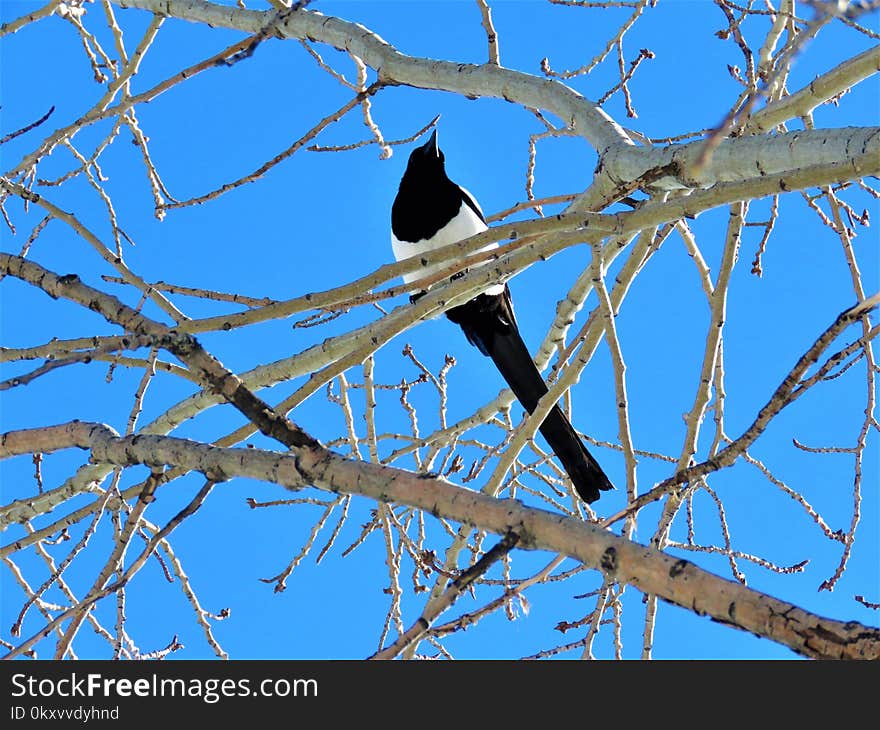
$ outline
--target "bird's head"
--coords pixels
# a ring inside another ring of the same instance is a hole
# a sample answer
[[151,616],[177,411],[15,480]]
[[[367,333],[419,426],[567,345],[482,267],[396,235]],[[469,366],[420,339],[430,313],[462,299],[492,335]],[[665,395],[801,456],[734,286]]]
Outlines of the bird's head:
[[437,142],[437,130],[435,129],[426,143],[412,151],[409,158],[405,175],[411,177],[431,178],[438,175],[445,178],[445,157]]

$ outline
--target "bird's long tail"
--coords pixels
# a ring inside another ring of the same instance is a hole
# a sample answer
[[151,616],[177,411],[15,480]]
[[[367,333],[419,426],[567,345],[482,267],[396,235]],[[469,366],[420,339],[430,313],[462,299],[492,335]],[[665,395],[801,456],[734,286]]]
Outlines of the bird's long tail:
[[[589,503],[598,499],[601,491],[614,489],[612,484],[598,463],[588,450],[557,403],[551,410],[540,427],[541,432],[569,475],[580,498]],[[516,327],[505,333],[495,333],[487,352],[522,405],[529,413],[533,412],[540,398],[547,393],[547,387]]]

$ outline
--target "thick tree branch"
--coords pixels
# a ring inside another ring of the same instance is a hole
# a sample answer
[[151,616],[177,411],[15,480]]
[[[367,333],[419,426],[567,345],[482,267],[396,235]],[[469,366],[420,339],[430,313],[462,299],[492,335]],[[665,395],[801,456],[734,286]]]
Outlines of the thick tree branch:
[[404,504],[500,535],[518,534],[518,547],[564,554],[614,579],[712,619],[780,643],[805,656],[819,658],[880,659],[880,629],[822,618],[785,602],[707,572],[687,561],[625,539],[586,522],[522,505],[516,500],[499,500],[446,482],[385,466],[352,461],[316,445],[304,449],[296,456],[256,449],[224,449],[177,438],[154,436],[119,437],[103,425],[78,422],[0,436],[0,457],[29,452],[31,439],[38,439],[42,447],[62,448],[87,445],[94,460],[124,466],[139,464],[154,466],[165,464],[200,472],[213,482],[243,477],[270,482],[295,490],[309,484],[334,493],[358,494],[386,503]]
[[[552,79],[544,79],[493,64],[475,65],[413,57],[402,53],[362,25],[308,10],[299,10],[280,21],[275,31],[278,37],[322,42],[359,57],[366,65],[374,69],[384,83],[455,92],[467,97],[494,97],[553,112],[578,134],[584,136],[600,152],[615,144],[633,144],[624,130],[601,109],[573,90]],[[261,12],[214,4],[198,0],[112,0],[121,7],[141,9],[190,21],[252,33],[260,32],[274,17],[274,11]]]
[[[452,91],[469,97],[480,96],[503,98],[530,108],[545,108],[560,117],[573,131],[589,140],[602,157],[603,171],[618,183],[637,180],[647,172],[674,163],[677,174],[663,181],[676,187],[703,187],[719,182],[742,179],[753,175],[756,170],[765,175],[823,162],[837,162],[856,154],[865,141],[860,138],[849,139],[847,130],[829,130],[798,139],[786,155],[784,143],[768,145],[767,138],[724,140],[708,165],[701,165],[697,176],[687,173],[703,152],[703,141],[674,147],[635,147],[621,127],[598,107],[558,81],[530,75],[493,64],[472,65],[412,57],[402,53],[363,26],[309,10],[301,10],[286,17],[276,30],[280,37],[315,40],[354,54],[377,71],[381,82]],[[771,128],[810,105],[815,106],[841,90],[841,85],[856,83],[877,69],[877,49],[859,55],[815,81],[804,91],[756,114],[761,128]],[[143,9],[191,21],[256,33],[266,26],[275,14],[221,6],[199,0],[112,0],[121,7]],[[877,150],[875,138],[872,149]]]
[[789,174],[804,168],[820,165],[840,164],[857,157],[866,156],[874,158],[876,168],[880,159],[880,127],[853,128],[797,131],[775,136],[761,135],[724,139],[714,150],[709,164],[701,165],[705,142],[701,140],[685,144],[650,148],[631,148],[617,147],[608,151],[601,162],[603,172],[619,185],[638,179],[653,170],[663,170],[669,174],[651,184],[661,188],[703,188],[720,183],[741,181],[778,174]]

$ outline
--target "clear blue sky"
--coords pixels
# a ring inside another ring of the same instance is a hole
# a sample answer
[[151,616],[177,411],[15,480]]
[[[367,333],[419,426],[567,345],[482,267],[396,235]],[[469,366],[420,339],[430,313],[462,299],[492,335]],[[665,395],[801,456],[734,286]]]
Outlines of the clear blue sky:
[[[391,160],[380,161],[375,145],[340,154],[298,153],[259,180],[208,204],[169,212],[165,222],[156,222],[140,155],[126,130],[101,160],[121,226],[137,245],[125,248],[126,263],[143,278],[281,299],[340,285],[390,262],[389,211],[410,147],[397,147]],[[279,487],[240,480],[218,486],[198,515],[176,531],[171,540],[206,611],[231,608],[231,617],[214,625],[217,639],[234,658],[355,658],[373,653],[388,603],[383,543],[376,532],[350,556],[339,558],[370,518],[371,504],[359,498],[325,563],[303,560],[280,595],[258,579],[278,574],[302,546],[319,511],[308,506],[251,510],[244,501],[289,498]],[[183,200],[253,171],[346,101],[350,94],[318,68],[298,43],[271,40],[246,61],[204,73],[137,110],[153,158],[170,192]],[[782,200],[780,221],[763,258],[763,278],[748,273],[762,228],[747,228],[731,286],[725,337],[728,435],[738,437],[808,345],[855,299],[840,242],[794,194]],[[880,601],[876,431],[865,457],[860,529],[848,569],[833,593],[817,589],[833,572],[840,554],[804,512],[747,465],[715,476],[711,483],[723,500],[735,548],[788,566],[815,557],[803,572],[783,577],[741,560],[750,585],[825,616],[877,625],[877,615],[853,600],[854,593]],[[640,276],[616,321],[625,359],[635,447],[678,455],[697,380],[709,311],[681,239],[672,236]],[[663,0],[630,30],[624,43],[627,63],[644,47],[654,52],[629,83],[638,117],[627,120],[619,93],[604,108],[623,125],[655,138],[711,127],[723,119],[740,88],[727,72],[728,64],[744,65],[738,46],[713,35],[727,23],[713,2]],[[531,114],[509,103],[392,87],[373,99],[373,114],[387,139],[407,137],[441,113],[440,136],[450,176],[473,192],[488,215],[524,200],[528,134],[542,129]],[[50,131],[75,119],[101,97],[74,29],[52,17],[2,40],[2,135],[19,128],[56,106],[47,125],[2,146],[2,169],[12,167]],[[752,452],[805,494],[835,530],[850,526],[852,456],[814,456],[793,449],[792,436],[809,445],[852,445],[866,400],[862,375],[830,381],[784,413]],[[586,64],[628,14],[497,0],[492,5],[504,65],[536,74],[545,55],[557,71]],[[313,9],[363,24],[407,54],[466,62],[484,61],[486,43],[476,2],[320,2]],[[3,431],[78,419],[103,421],[123,432],[140,372],[119,368],[108,385],[105,365],[72,366],[0,395]],[[558,620],[578,620],[587,604],[576,597],[598,587],[597,573],[586,574],[529,592],[530,611],[512,623],[498,613],[447,644],[457,658],[519,657],[580,637],[553,631]],[[377,356],[377,381],[395,382],[415,374],[399,355],[405,342],[435,371],[454,353],[448,416],[451,423],[494,397],[504,383],[450,322],[437,318],[390,342]],[[179,587],[167,583],[154,560],[129,588],[126,612],[134,639],[145,652],[163,646],[178,632],[190,658],[213,655]],[[0,337],[4,346],[23,347],[59,338],[116,332],[101,319],[7,279],[0,283]],[[791,657],[790,651],[662,603],[653,645],[658,658]],[[289,320],[199,338],[227,367],[240,371],[287,356],[374,316],[360,310],[322,328],[292,330]],[[527,270],[510,282],[525,340],[535,349],[547,331],[558,301],[590,259],[588,247],[577,247]],[[132,85],[137,92],[242,38],[236,33],[168,19]],[[578,191],[588,186],[597,157],[584,140],[563,138],[539,146],[535,191],[540,197]],[[603,343],[574,393],[575,425],[599,439],[618,440],[611,362]],[[62,223],[52,222],[33,247],[31,258],[59,273],[74,272],[136,304],[138,297],[101,281],[112,270]],[[787,85],[792,91],[877,41],[836,23],[798,58]],[[817,127],[877,125],[880,84],[876,76],[813,116]],[[84,180],[39,191],[111,242],[105,209]],[[291,415],[297,423],[325,442],[341,434],[344,421],[319,392]],[[722,249],[727,212],[717,209],[691,222],[714,277]],[[193,391],[189,384],[159,375],[144,400],[143,425]],[[191,476],[162,489],[148,516],[160,525],[191,499],[201,480]],[[232,408],[218,406],[174,434],[212,439],[241,424]],[[3,503],[33,492],[32,463],[28,458],[0,463]],[[878,286],[877,232],[862,229],[854,244],[867,293]],[[6,640],[23,601],[8,567],[1,568],[0,635]],[[624,655],[637,658],[641,644],[641,593],[626,589]],[[3,251],[17,253],[43,213],[9,203],[19,233],[0,232]],[[369,136],[357,111],[321,134],[319,144],[347,144]],[[588,77],[570,81],[579,92],[596,99],[616,82],[614,56]],[[79,452],[45,459],[42,475],[47,488],[58,485],[85,457]],[[710,498],[700,495],[698,539],[719,544],[722,539]],[[145,12],[117,11],[130,50],[149,21]],[[78,656],[108,656],[109,646],[84,626],[77,641]],[[40,178],[55,178],[71,168],[70,153],[59,149],[38,168]],[[96,564],[84,555],[67,572],[80,593],[90,584]],[[640,464],[639,487],[643,491],[668,474],[668,467],[646,460]],[[180,297],[174,301],[192,318],[229,310]],[[89,153],[110,129],[103,123],[75,137],[78,148]],[[87,26],[112,48],[99,5],[88,5]],[[43,3],[3,0],[0,12],[5,23]],[[714,573],[730,576],[726,557],[686,554]],[[46,575],[31,551],[17,558],[34,586]],[[624,482],[623,460],[617,452],[598,452],[616,482]],[[637,541],[650,539],[658,512],[653,507],[641,513]],[[97,561],[110,550],[109,531],[101,529],[87,549]],[[877,201],[851,190],[845,199],[880,219]],[[406,427],[390,398],[381,432]],[[319,48],[327,61],[349,74],[353,65],[333,49]],[[405,621],[414,621],[425,598],[407,593]],[[623,506],[622,490],[599,503],[605,515]],[[521,554],[518,575],[550,556]],[[106,601],[97,614],[112,629],[116,604]],[[274,404],[300,381],[261,394]],[[764,220],[769,202],[753,203],[748,220]],[[607,630],[594,647],[600,656],[613,651]],[[748,39],[758,39],[765,26],[746,25]],[[31,368],[3,365],[3,379]],[[22,635],[42,625],[33,610]],[[422,432],[437,424],[426,404]],[[3,533],[2,545],[24,532],[16,526]],[[323,546],[335,523],[335,516],[316,541]],[[681,516],[672,536],[686,536]],[[596,304],[591,296],[576,326]],[[876,12],[865,24],[880,31]],[[136,469],[125,487],[146,473]]]

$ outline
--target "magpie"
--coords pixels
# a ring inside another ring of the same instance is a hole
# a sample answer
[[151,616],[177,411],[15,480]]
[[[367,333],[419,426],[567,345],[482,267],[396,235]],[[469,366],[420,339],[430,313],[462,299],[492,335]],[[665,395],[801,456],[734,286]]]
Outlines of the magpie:
[[[427,142],[412,151],[391,210],[392,250],[398,261],[442,247],[487,230],[487,225],[481,208],[469,192],[448,178],[445,168],[445,157],[438,145],[436,128]],[[491,285],[469,301],[446,311],[446,316],[463,330],[467,340],[485,356],[490,357],[521,404],[529,413],[533,412],[547,388],[519,332],[509,289],[505,282]],[[614,489],[612,484],[557,404],[548,414],[540,427],[540,431],[562,464],[580,498],[589,503],[599,499],[600,491]],[[404,275],[404,282],[408,283],[434,272],[444,265],[435,264]],[[410,298],[414,300],[425,293],[416,291]],[[486,251],[499,245],[493,243],[480,250]]]

